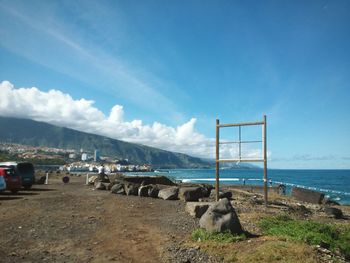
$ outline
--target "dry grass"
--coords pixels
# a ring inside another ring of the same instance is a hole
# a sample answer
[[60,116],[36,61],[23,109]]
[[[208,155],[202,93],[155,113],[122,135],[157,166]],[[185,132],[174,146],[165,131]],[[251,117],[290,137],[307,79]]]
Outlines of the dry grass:
[[210,254],[220,256],[224,262],[240,262],[244,263],[267,262],[279,262],[292,263],[296,262],[311,263],[317,262],[316,257],[316,253],[312,248],[307,245],[299,243],[289,242],[267,237],[262,238],[258,238],[236,243],[221,243],[210,241],[200,243],[200,248]]
[[310,263],[317,262],[316,257],[316,253],[308,246],[304,244],[288,242],[279,240],[275,241],[268,241],[259,245],[252,250],[245,254],[237,253],[237,262],[273,262],[277,262],[292,263],[297,262]]

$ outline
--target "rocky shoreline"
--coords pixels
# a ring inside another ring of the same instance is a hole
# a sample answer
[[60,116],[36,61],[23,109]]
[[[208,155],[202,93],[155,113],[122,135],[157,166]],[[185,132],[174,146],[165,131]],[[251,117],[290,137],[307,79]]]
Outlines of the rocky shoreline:
[[[142,178],[110,177],[110,182],[93,182],[89,185],[84,185],[86,181],[85,176],[67,175],[71,178],[68,184],[62,184],[62,178],[66,174],[51,174],[49,184],[36,185],[33,190],[20,193],[16,196],[0,195],[0,211],[2,218],[0,225],[3,232],[0,238],[0,257],[3,262],[153,262],[226,262],[225,252],[230,251],[239,251],[240,256],[235,262],[246,262],[240,258],[248,256],[253,250],[271,242],[271,238],[263,235],[256,222],[262,217],[277,215],[288,215],[294,218],[336,224],[349,224],[350,207],[325,204],[313,204],[303,202],[271,192],[269,196],[269,204],[266,208],[261,194],[231,187],[222,189],[222,197],[228,198],[238,218],[243,230],[252,235],[246,240],[231,244],[217,245],[214,251],[208,250],[208,244],[191,239],[191,233],[200,226],[200,214],[204,214],[200,207],[215,203],[211,185],[175,184],[166,178]],[[310,257],[315,258],[315,262],[347,262],[342,255],[333,253],[323,244],[309,248]],[[340,218],[328,211],[331,208],[341,209],[342,214]],[[175,199],[170,193],[177,194],[177,200],[164,200],[168,198]],[[112,187],[120,193],[112,193]]]
[[[141,197],[145,197],[160,198],[166,200],[183,200],[186,204],[185,209],[188,214],[197,219],[196,223],[196,227],[201,227],[214,232],[223,232],[229,229],[232,233],[239,234],[243,232],[241,225],[236,213],[240,214],[255,211],[256,214],[262,215],[268,213],[277,214],[284,213],[300,219],[309,220],[314,217],[321,221],[330,222],[333,220],[349,220],[349,209],[345,206],[346,213],[344,213],[338,204],[325,199],[323,195],[316,192],[296,189],[295,197],[300,200],[295,200],[285,196],[281,195],[279,189],[270,189],[274,197],[269,203],[269,208],[265,207],[262,195],[258,193],[254,193],[252,187],[250,192],[241,189],[236,186],[226,186],[220,193],[220,200],[230,200],[220,207],[216,209],[215,194],[215,190],[212,185],[204,184],[176,184],[162,176],[151,178],[143,176],[139,177],[116,179],[112,182],[100,183],[95,183],[96,189],[110,189],[111,193],[126,195],[137,195]],[[222,258],[215,256],[210,256],[202,251],[197,247],[186,248],[177,244],[173,244],[167,248],[167,252],[171,254],[170,262],[222,262]],[[322,262],[346,262],[346,260],[340,253],[334,254],[321,244],[314,247],[317,254],[317,258]],[[252,223],[242,219],[247,235],[261,235],[260,230]],[[209,214],[216,210],[221,210],[214,215],[215,219],[209,218],[210,223],[202,223],[208,220],[208,210],[210,210]],[[227,218],[226,222],[222,222],[223,217]],[[310,202],[300,202],[304,199]],[[212,225],[215,220],[216,226]],[[220,222],[219,227],[216,222]]]

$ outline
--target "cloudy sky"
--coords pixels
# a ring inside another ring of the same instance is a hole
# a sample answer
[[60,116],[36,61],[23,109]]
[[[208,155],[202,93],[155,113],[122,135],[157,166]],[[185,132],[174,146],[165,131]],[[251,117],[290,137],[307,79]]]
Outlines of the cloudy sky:
[[[261,120],[264,113],[268,116],[268,133],[269,166],[275,168],[350,168],[350,28],[350,1],[150,1],[6,1],[0,0],[0,115],[28,118],[120,139],[208,158],[214,158],[215,119],[219,118],[222,123]],[[261,129],[243,129],[243,139],[259,139]],[[246,156],[260,155],[260,144],[243,149]],[[222,134],[225,140],[237,140],[237,129],[229,129]],[[225,146],[222,156],[235,156],[237,148]]]

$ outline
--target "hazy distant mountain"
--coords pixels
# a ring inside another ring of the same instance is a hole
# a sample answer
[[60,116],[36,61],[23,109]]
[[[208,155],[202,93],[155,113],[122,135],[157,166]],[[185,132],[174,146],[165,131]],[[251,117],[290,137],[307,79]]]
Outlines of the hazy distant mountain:
[[39,122],[27,119],[21,119],[5,117],[0,117],[0,141],[34,146],[49,147],[80,150],[81,149],[92,152],[96,149],[99,149],[102,156],[109,156],[117,158],[127,158],[131,163],[140,164],[151,164],[155,167],[180,168],[185,168],[206,167],[211,164],[199,158],[192,157],[188,155],[166,151],[159,149],[138,144],[130,143],[101,136],[82,132],[71,129],[56,126],[42,122]]

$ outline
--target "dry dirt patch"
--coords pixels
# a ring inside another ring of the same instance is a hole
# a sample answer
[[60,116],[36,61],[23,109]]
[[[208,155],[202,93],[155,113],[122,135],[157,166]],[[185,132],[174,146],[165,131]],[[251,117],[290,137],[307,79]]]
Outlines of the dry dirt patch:
[[184,213],[184,204],[180,201],[166,201],[158,199],[142,198],[135,196],[119,196],[111,194],[107,191],[97,191],[88,186],[84,186],[84,178],[72,177],[70,183],[64,186],[60,179],[50,180],[50,185],[36,185],[33,190],[20,192],[16,195],[0,195],[0,228],[2,232],[0,239],[0,254],[1,262],[37,262],[41,261],[52,262],[160,262],[169,260],[165,252],[167,247],[187,238],[188,233],[196,226],[196,222]]

